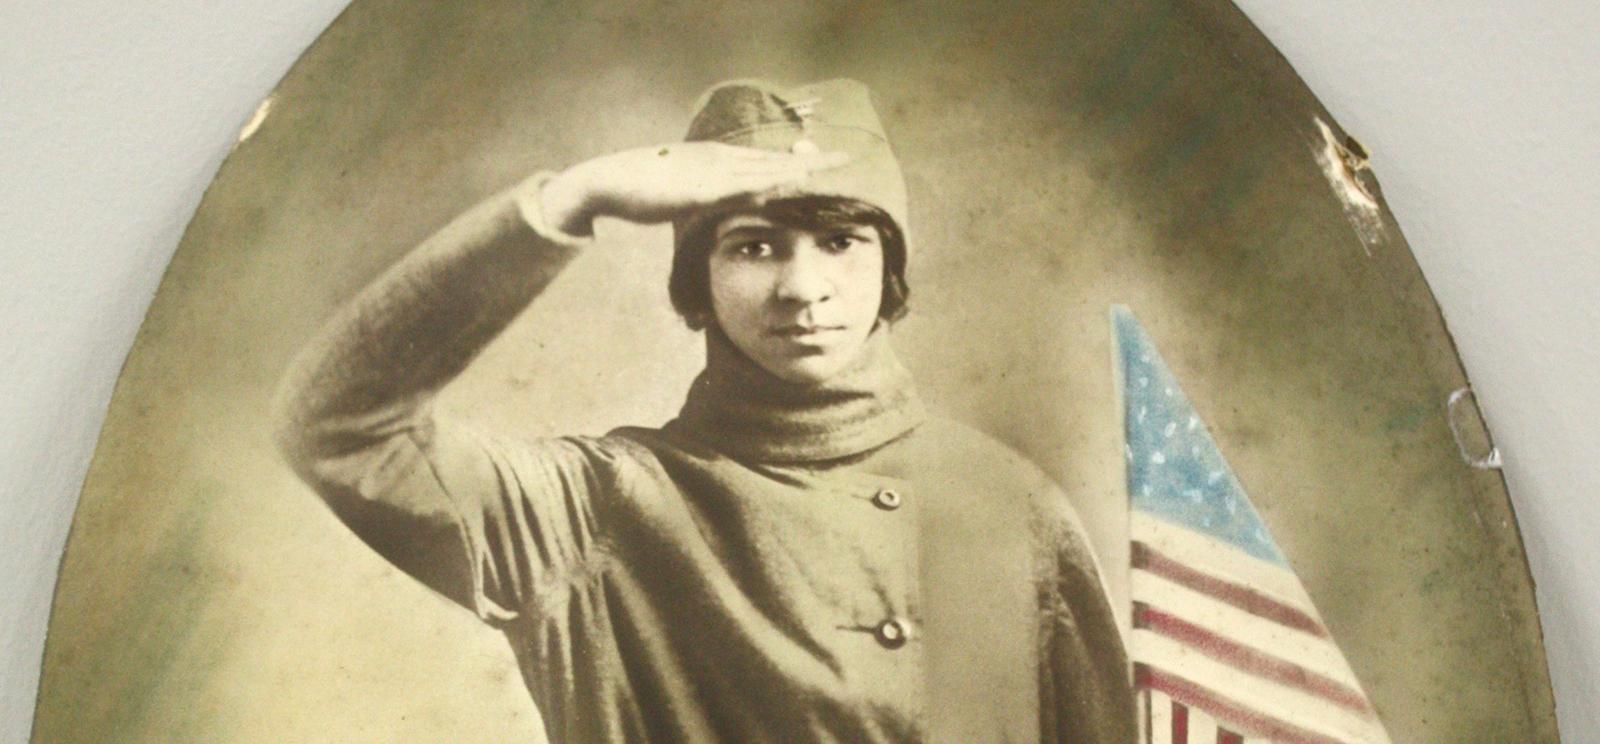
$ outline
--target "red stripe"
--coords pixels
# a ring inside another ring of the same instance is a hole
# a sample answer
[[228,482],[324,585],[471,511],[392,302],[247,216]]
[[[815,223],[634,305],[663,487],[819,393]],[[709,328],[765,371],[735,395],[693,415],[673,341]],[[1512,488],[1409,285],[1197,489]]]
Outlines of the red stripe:
[[1135,602],[1133,626],[1147,629],[1173,639],[1210,657],[1253,675],[1318,696],[1344,708],[1363,714],[1370,713],[1370,707],[1362,694],[1333,679],[1288,661],[1240,643],[1141,602]]
[[1163,692],[1175,701],[1204,711],[1238,729],[1267,738],[1278,744],[1351,744],[1346,741],[1311,731],[1254,710],[1181,677],[1138,662],[1135,666],[1136,686]]
[[1243,744],[1243,738],[1240,734],[1229,731],[1219,729],[1218,744]]
[[1173,701],[1171,720],[1171,744],[1188,744],[1188,710],[1186,706]]
[[1131,567],[1157,575],[1231,605],[1246,612],[1316,636],[1326,638],[1327,632],[1317,620],[1299,609],[1279,601],[1248,586],[1209,575],[1171,559],[1145,544],[1137,541],[1132,543]]

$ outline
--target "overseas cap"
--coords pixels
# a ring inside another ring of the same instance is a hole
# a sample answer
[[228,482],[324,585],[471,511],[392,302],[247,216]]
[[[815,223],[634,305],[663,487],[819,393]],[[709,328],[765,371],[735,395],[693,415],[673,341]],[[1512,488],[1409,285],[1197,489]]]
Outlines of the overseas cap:
[[718,84],[702,95],[685,141],[716,141],[739,146],[798,153],[845,152],[852,158],[846,165],[813,173],[805,182],[762,196],[767,197],[810,196],[835,196],[856,199],[881,208],[893,218],[903,233],[907,231],[907,199],[904,179],[870,99],[870,92],[864,84],[850,79],[837,79],[786,89],[762,80],[739,80]]

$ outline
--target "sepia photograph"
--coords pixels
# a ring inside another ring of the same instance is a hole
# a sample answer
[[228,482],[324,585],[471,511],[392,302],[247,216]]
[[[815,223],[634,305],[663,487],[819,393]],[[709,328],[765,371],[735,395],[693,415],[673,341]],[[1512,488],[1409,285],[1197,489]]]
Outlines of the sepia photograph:
[[1385,202],[1367,156],[1237,8],[1221,0],[1047,3],[404,3],[357,0],[311,47],[249,121],[185,233],[123,371],[74,523],[54,607],[33,741],[993,742],[1190,744],[1554,740],[1554,715],[1531,579],[1494,451],[1435,300]]

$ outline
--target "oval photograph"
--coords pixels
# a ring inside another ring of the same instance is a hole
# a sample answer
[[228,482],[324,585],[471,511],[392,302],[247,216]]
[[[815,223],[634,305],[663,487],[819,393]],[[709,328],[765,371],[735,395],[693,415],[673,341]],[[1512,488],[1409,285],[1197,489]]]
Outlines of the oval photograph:
[[356,0],[261,104],[190,222],[122,374],[77,511],[54,602],[34,742],[1020,742],[1184,744],[1556,741],[1553,706],[1529,571],[1495,454],[1435,300],[1383,198],[1375,166],[1241,12],[1223,0],[1042,3],[403,3]]

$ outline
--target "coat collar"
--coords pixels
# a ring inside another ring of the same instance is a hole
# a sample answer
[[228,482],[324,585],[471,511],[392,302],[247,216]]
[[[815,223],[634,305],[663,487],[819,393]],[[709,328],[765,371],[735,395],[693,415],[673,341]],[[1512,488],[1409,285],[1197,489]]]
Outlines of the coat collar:
[[900,437],[921,423],[927,417],[908,370],[900,363],[888,341],[888,325],[880,322],[868,337],[858,358],[833,378],[816,385],[795,384],[776,377],[742,354],[714,324],[706,330],[707,364],[691,386],[677,423],[735,459],[769,463],[818,462],[843,458],[867,452]]

